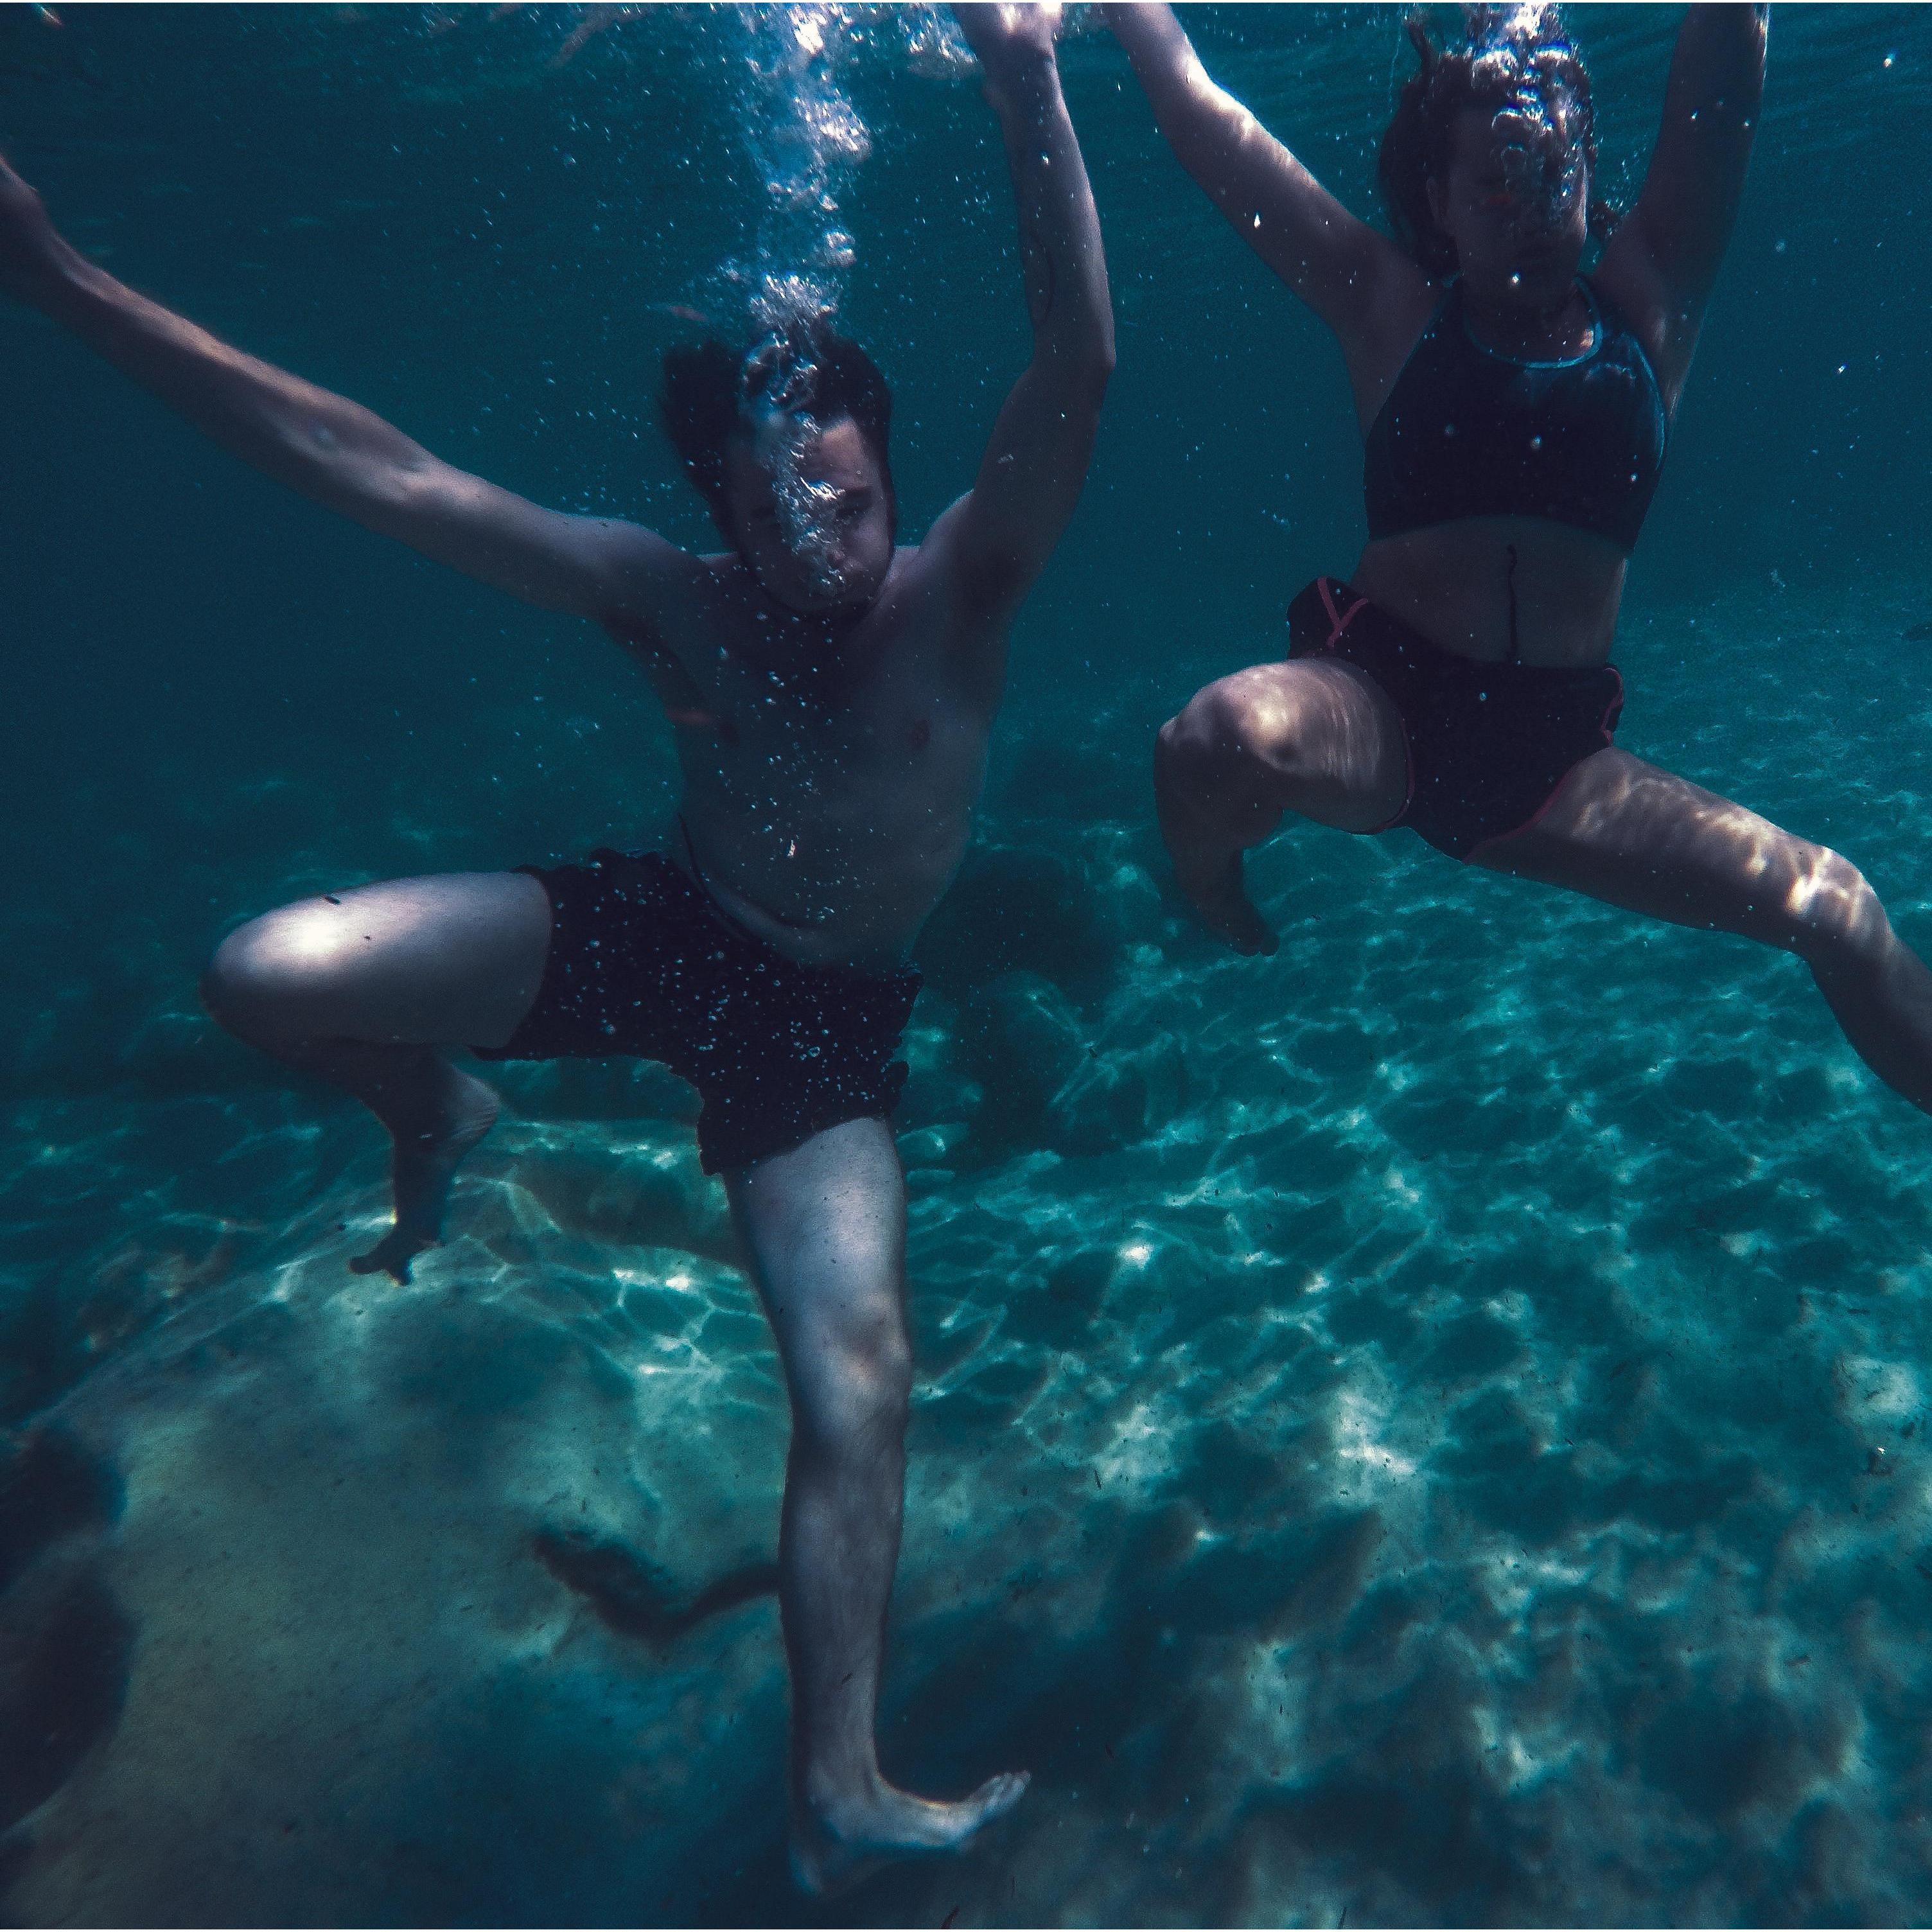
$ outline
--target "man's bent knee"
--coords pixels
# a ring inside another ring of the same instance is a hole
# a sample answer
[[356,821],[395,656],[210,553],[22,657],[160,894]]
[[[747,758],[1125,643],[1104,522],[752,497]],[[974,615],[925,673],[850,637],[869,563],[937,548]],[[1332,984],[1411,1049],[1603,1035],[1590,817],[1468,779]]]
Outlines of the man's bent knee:
[[203,974],[200,987],[204,1004],[220,1024],[246,1040],[273,1040],[302,1035],[304,1010],[317,991],[338,974],[347,962],[346,928],[334,908],[319,899],[280,908],[244,924],[222,940]]
[[258,919],[231,932],[218,945],[201,976],[200,990],[202,1003],[212,1016],[228,1030],[248,1038],[260,1032],[275,1006],[276,976],[268,966],[255,930],[265,922]]

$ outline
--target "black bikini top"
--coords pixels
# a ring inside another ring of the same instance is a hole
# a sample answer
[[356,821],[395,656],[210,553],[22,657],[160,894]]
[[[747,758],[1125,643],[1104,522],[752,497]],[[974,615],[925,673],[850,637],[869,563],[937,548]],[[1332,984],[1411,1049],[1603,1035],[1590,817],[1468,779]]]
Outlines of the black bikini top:
[[1468,328],[1460,281],[1452,281],[1371,425],[1366,442],[1364,482],[1370,536],[1378,539],[1469,517],[1514,515],[1546,518],[1602,536],[1627,554],[1632,550],[1658,484],[1668,436],[1661,389],[1639,340],[1586,279],[1580,278],[1594,322],[1592,346],[1579,357],[1557,362],[1516,361],[1482,346]]

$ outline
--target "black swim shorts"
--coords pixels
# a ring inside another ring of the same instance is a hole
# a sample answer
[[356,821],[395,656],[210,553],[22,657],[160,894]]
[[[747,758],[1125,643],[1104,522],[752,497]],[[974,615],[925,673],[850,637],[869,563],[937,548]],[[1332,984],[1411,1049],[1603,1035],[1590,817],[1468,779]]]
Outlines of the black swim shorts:
[[1388,695],[1402,721],[1408,761],[1408,793],[1402,810],[1377,831],[1406,824],[1437,849],[1466,861],[1482,844],[1526,828],[1544,812],[1565,776],[1586,758],[1611,745],[1623,703],[1624,683],[1616,667],[1554,668],[1472,660],[1437,646],[1343,584],[1323,577],[1307,585],[1289,605],[1290,658],[1330,656],[1356,666]]
[[660,1061],[696,1087],[704,1104],[697,1131],[705,1172],[734,1170],[799,1146],[815,1133],[850,1120],[890,1115],[909,1070],[892,1058],[922,981],[910,968],[884,975],[794,963],[737,925],[664,855],[603,850],[582,865],[522,868],[544,886],[554,914],[550,946],[536,1001],[504,1047],[474,1051],[486,1060],[634,1056]]

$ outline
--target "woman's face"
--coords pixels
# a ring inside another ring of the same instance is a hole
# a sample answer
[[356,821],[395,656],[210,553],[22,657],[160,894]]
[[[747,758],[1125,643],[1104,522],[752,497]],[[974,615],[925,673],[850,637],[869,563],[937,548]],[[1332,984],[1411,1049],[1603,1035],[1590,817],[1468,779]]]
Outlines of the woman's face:
[[1538,106],[1511,104],[1496,111],[1472,107],[1458,118],[1447,179],[1431,178],[1427,184],[1431,208],[1438,226],[1455,244],[1460,272],[1469,292],[1498,305],[1545,308],[1565,298],[1575,278],[1586,241],[1589,181],[1583,148],[1582,109],[1568,88],[1552,86]]

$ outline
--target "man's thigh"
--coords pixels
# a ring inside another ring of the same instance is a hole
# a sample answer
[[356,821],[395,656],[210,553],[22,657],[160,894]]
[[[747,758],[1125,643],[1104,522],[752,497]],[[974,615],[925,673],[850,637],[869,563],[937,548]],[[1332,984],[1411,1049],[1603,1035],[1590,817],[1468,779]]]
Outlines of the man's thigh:
[[816,1134],[800,1147],[726,1176],[731,1205],[796,1398],[836,1400],[838,1382],[857,1364],[898,1362],[908,1348],[903,1312],[906,1216],[904,1178],[889,1122],[869,1117],[848,1121]]
[[507,1041],[534,1001],[542,980],[551,932],[550,901],[539,881],[524,873],[444,874],[392,880],[293,902],[248,923],[224,940],[210,971],[210,1000],[224,1016],[294,1036],[392,1043],[498,1046]]

